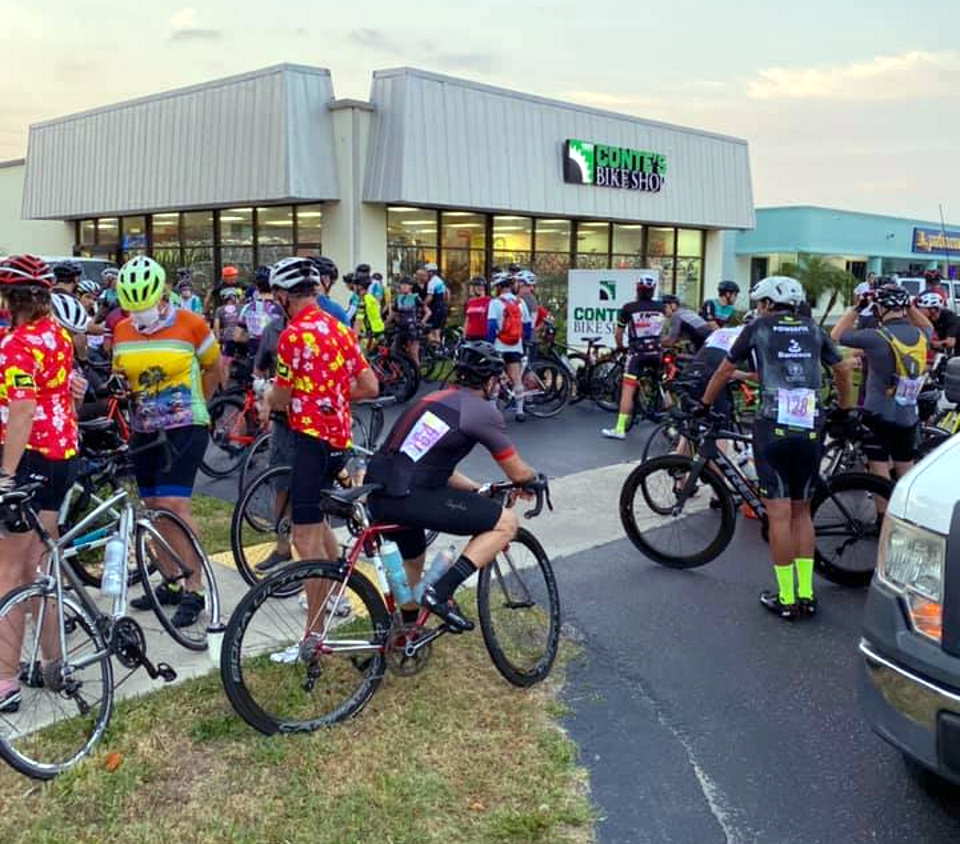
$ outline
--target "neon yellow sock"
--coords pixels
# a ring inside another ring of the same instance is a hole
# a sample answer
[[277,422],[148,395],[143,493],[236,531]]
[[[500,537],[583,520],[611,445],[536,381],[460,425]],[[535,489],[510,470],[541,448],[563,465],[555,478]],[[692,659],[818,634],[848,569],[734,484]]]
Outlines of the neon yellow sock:
[[813,597],[813,572],[814,560],[811,558],[795,558],[795,563],[797,574],[797,593],[799,598],[809,599]]
[[627,428],[629,421],[629,414],[620,413],[618,416],[615,430],[619,433],[626,433]]
[[779,597],[782,604],[791,605],[796,602],[794,582],[794,566],[792,563],[786,566],[774,566],[775,573],[779,589]]

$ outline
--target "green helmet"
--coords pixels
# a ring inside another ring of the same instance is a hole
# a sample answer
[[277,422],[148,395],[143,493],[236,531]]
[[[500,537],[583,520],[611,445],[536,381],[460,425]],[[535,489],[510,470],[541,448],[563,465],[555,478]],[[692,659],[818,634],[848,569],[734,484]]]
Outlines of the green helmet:
[[165,271],[162,266],[147,256],[138,256],[128,261],[121,267],[115,286],[119,305],[124,311],[131,312],[140,311],[154,306],[161,300],[165,287]]

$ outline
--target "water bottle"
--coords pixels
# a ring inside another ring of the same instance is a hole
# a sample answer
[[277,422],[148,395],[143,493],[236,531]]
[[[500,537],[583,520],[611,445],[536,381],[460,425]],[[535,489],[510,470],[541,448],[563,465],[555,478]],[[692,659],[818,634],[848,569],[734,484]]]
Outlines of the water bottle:
[[104,562],[100,591],[102,596],[111,598],[120,596],[126,575],[126,544],[120,535],[114,535],[105,543]]
[[419,603],[425,590],[430,587],[434,586],[454,563],[457,559],[456,548],[452,544],[438,552],[432,561],[425,575],[413,590],[414,599]]
[[413,594],[408,584],[402,558],[397,544],[389,540],[381,542],[380,551],[381,558],[389,585],[395,601],[398,606],[413,602]]

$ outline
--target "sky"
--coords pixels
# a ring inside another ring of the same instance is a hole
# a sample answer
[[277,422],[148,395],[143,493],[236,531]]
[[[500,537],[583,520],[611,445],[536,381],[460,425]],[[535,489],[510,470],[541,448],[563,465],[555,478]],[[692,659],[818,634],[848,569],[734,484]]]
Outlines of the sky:
[[205,0],[141,3],[128,0],[4,0],[0,42],[5,64],[0,80],[0,160],[24,156],[29,123],[287,61],[330,68],[337,97],[368,98],[372,70],[400,66],[413,66],[541,95],[742,137],[749,142],[756,205],[812,204],[937,220],[941,203],[948,220],[960,225],[960,20],[956,0],[929,0],[921,6],[890,0],[854,4],[846,0],[809,0],[788,4],[759,0],[723,4],[712,0],[614,0],[531,2],[524,0],[377,2],[370,0]]

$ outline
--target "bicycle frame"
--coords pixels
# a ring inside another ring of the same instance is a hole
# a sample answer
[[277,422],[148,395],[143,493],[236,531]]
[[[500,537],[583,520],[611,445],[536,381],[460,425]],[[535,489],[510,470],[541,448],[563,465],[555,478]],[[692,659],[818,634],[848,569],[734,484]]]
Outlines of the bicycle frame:
[[[720,471],[722,476],[733,491],[752,508],[758,517],[762,519],[766,517],[766,510],[762,503],[757,486],[750,482],[730,458],[718,447],[714,458],[708,458],[703,455],[698,443],[693,469],[688,475],[678,499],[681,504],[692,495],[697,481],[707,464],[712,462]],[[749,444],[752,437],[730,431],[721,431],[709,437],[709,441],[727,440]]]

